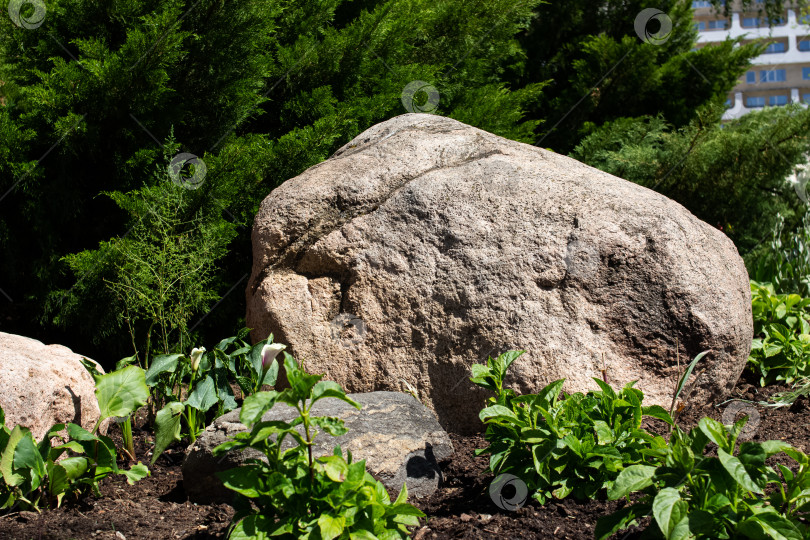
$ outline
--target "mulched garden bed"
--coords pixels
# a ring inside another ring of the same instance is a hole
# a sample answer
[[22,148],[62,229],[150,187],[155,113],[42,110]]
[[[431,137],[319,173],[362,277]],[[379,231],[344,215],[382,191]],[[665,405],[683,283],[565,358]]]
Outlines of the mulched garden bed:
[[[102,499],[88,497],[81,501],[66,501],[60,509],[44,511],[40,514],[26,512],[0,516],[0,538],[9,540],[126,539],[202,539],[225,538],[233,511],[228,505],[197,505],[189,502],[184,494],[180,469],[186,447],[178,444],[165,453],[151,469],[152,475],[130,487],[122,477],[109,478],[101,484]],[[591,500],[582,502],[568,500],[551,502],[542,507],[534,503],[513,512],[499,509],[489,497],[488,489],[493,476],[487,472],[487,456],[475,457],[473,451],[485,445],[482,435],[466,436],[452,435],[456,452],[451,460],[443,464],[444,482],[439,491],[428,499],[411,501],[429,516],[414,533],[415,540],[455,538],[527,538],[592,539],[597,518],[622,506],[622,501]],[[759,414],[758,426],[751,434],[751,440],[781,439],[805,452],[810,450],[810,403],[803,396],[788,409],[756,407]],[[757,388],[747,374],[739,382],[732,396],[759,402],[785,387]],[[686,412],[678,421],[684,429],[692,428],[703,415],[722,421],[727,404],[718,408],[712,406]],[[141,461],[148,462],[151,433],[135,428],[136,450]],[[663,435],[668,431],[656,421],[644,427]],[[120,431],[113,427],[110,434],[120,445]],[[632,530],[617,538],[628,539],[636,537]]]

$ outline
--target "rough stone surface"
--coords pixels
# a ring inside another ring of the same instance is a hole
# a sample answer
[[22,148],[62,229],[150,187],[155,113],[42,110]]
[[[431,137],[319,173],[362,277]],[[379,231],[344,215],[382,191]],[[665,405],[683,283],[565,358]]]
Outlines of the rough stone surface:
[[324,162],[279,186],[263,201],[253,227],[253,268],[247,291],[247,323],[257,341],[271,333],[314,372],[320,372],[352,392],[413,387],[433,406],[443,427],[461,432],[479,429],[478,414],[486,394],[469,383],[470,365],[512,348],[529,351],[513,365],[510,382],[521,392],[535,391],[555,379],[566,378],[566,391],[585,391],[596,387],[592,379],[606,366],[608,381],[616,387],[637,379],[649,402],[669,406],[676,377],[676,342],[682,364],[704,350],[714,350],[701,363],[689,402],[705,402],[730,390],[744,368],[753,333],[748,275],[734,245],[722,232],[697,219],[681,205],[657,193],[544,149],[510,141],[446,118],[418,114],[401,116],[370,128]]
[[[40,341],[17,335],[0,332],[0,405],[5,413],[5,422],[8,427],[19,425],[30,428],[35,439],[40,440],[54,424],[71,422],[82,425],[85,429],[92,430],[100,415],[93,378],[81,363],[82,356],[61,345],[45,345]],[[101,427],[101,433],[106,432],[106,420]]]
[[[386,486],[398,492],[403,483],[407,484],[409,496],[427,497],[437,489],[441,478],[438,462],[450,457],[453,451],[451,441],[430,410],[407,394],[392,392],[374,392],[365,394],[350,394],[351,398],[362,405],[361,411],[338,399],[324,399],[316,402],[312,410],[312,416],[335,416],[343,419],[349,432],[338,438],[320,432],[314,440],[313,456],[333,455],[334,445],[339,444],[344,452],[351,451],[354,461],[365,459],[367,470],[378,477]],[[184,487],[191,501],[201,503],[230,501],[233,494],[222,485],[214,472],[239,466],[248,459],[263,458],[261,453],[252,449],[224,454],[224,458],[213,458],[212,449],[246,428],[239,420],[240,408],[215,420],[189,449],[182,467]],[[263,421],[277,420],[290,421],[298,415],[296,410],[284,404],[278,404],[262,417]],[[285,449],[293,445],[286,439],[281,447]]]

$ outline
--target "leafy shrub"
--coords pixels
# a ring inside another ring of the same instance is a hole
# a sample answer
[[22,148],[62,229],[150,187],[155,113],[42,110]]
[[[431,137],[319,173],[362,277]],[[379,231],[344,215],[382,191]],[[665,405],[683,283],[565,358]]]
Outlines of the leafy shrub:
[[[96,434],[101,422],[110,417],[126,417],[146,403],[148,391],[144,382],[144,371],[133,365],[122,370],[101,376],[96,382],[96,390],[101,416],[91,432],[74,423],[54,425],[40,442],[36,442],[28,428],[17,426],[10,430],[5,425],[5,415],[0,407],[0,415],[0,509],[37,509],[42,505],[49,506],[54,503],[59,507],[65,495],[79,495],[89,490],[99,497],[99,481],[112,474],[125,475],[130,485],[148,475],[150,470],[140,463],[127,470],[119,469],[116,460],[116,447],[109,437]],[[52,447],[53,438],[62,443]]]
[[[425,515],[407,502],[407,489],[404,484],[396,501],[391,502],[384,487],[365,471],[365,461],[352,462],[351,452],[345,459],[339,445],[335,449],[334,455],[313,459],[312,442],[318,427],[334,437],[347,433],[343,420],[333,417],[315,417],[310,415],[313,404],[324,398],[340,399],[359,409],[360,405],[349,398],[336,382],[321,381],[322,375],[311,375],[302,370],[295,359],[285,353],[284,364],[289,387],[282,391],[260,392],[246,399],[239,418],[252,431],[237,434],[233,439],[213,449],[215,457],[231,451],[253,448],[265,454],[267,462],[255,459],[240,467],[219,473],[226,487],[249,499],[253,504],[236,512],[230,538],[265,538],[272,536],[281,538],[358,539],[384,538],[393,539],[409,537],[408,526],[418,525],[418,518]],[[284,403],[296,409],[300,415],[291,422],[275,421],[261,421],[262,415],[277,403]],[[298,445],[282,452],[282,443],[289,435]]]
[[490,469],[494,474],[509,473],[521,478],[533,493],[533,497],[543,505],[550,497],[563,498],[570,494],[579,499],[594,497],[602,488],[610,488],[618,474],[629,465],[648,463],[650,454],[666,446],[665,440],[640,428],[643,416],[659,418],[672,426],[673,422],[668,412],[659,406],[642,407],[643,393],[630,383],[617,393],[605,382],[594,378],[601,390],[560,396],[564,379],[552,382],[536,394],[518,395],[511,389],[502,387],[507,368],[525,351],[508,351],[495,359],[489,358],[486,365],[477,364],[472,367],[472,382],[496,393],[488,401],[488,406],[480,412],[480,418],[487,425],[485,437],[489,444],[488,448],[475,451],[477,455],[490,453]]
[[751,368],[760,375],[760,383],[764,386],[778,381],[793,383],[797,378],[810,375],[810,311],[810,298],[803,298],[796,294],[776,294],[772,284],[752,282],[752,308],[754,323],[754,337],[749,362]]
[[[810,513],[810,462],[807,455],[780,441],[744,442],[735,455],[738,437],[748,418],[743,418],[731,426],[725,426],[709,418],[704,418],[687,434],[676,428],[662,455],[661,463],[656,466],[639,464],[626,468],[621,472],[608,493],[610,499],[618,499],[639,491],[645,494],[641,500],[599,520],[596,527],[596,538],[602,540],[636,523],[637,519],[652,513],[653,519],[647,529],[657,537],[657,531],[667,539],[775,538],[797,540],[808,537],[810,528],[799,519]],[[765,464],[765,460],[781,451],[799,465],[795,473],[780,463],[777,470]],[[705,456],[706,445],[711,441],[718,446],[716,457]]]
[[[169,444],[187,434],[193,443],[208,422],[237,407],[231,381],[237,381],[244,396],[255,394],[264,384],[275,385],[279,365],[272,360],[285,346],[272,343],[273,335],[251,347],[243,341],[249,330],[244,328],[236,336],[221,340],[211,352],[206,352],[204,348],[194,348],[189,357],[179,354],[163,355],[156,358],[146,374],[146,384],[153,388],[153,401],[162,407],[155,415],[156,445],[152,460],[153,464]],[[213,416],[207,413],[215,406],[216,410]],[[181,426],[185,419],[185,431]]]
[[[767,282],[772,284],[775,291],[782,294],[797,293],[805,297],[810,296],[810,212],[805,212],[800,224],[794,228],[785,228],[785,218],[779,214],[773,229],[772,241],[758,255],[751,265],[751,277],[758,282]],[[806,189],[806,185],[802,185],[800,189]]]

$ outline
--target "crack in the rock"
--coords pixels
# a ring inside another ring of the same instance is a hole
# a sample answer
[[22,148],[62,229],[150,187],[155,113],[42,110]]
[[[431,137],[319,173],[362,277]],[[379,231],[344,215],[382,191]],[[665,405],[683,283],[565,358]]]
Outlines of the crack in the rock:
[[[277,257],[266,265],[252,285],[252,294],[255,294],[257,289],[272,270],[287,268],[294,271],[310,248],[320,240],[351,221],[357,218],[373,213],[392,198],[403,188],[412,182],[437,170],[457,168],[476,161],[480,161],[495,155],[505,155],[500,149],[494,149],[465,158],[455,163],[435,165],[415,175],[405,177],[393,185],[386,195],[377,202],[342,211],[337,206],[328,208],[326,212],[320,215],[316,223],[306,231],[297,239],[286,246]],[[297,271],[301,275],[306,275]]]

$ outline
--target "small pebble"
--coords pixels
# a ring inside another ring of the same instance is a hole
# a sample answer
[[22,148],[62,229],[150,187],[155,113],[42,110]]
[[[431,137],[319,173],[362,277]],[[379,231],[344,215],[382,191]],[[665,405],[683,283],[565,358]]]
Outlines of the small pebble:
[[463,522],[469,522],[472,518],[471,516],[465,513],[462,513],[460,516],[460,520]]
[[119,531],[116,531],[115,536],[117,538],[120,540],[126,540],[126,538],[124,534]]

